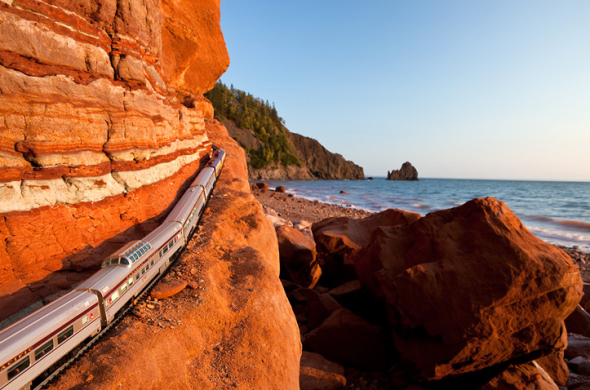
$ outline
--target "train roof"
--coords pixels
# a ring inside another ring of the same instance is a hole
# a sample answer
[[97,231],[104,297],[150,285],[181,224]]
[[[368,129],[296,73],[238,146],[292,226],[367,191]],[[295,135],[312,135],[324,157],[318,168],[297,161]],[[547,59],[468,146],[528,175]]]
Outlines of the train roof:
[[203,189],[200,187],[191,187],[182,197],[177,203],[173,210],[168,215],[164,222],[180,222],[183,226],[189,217],[192,210],[197,202],[199,197],[203,193]]
[[129,268],[117,266],[110,266],[101,269],[88,279],[79,285],[76,289],[79,290],[94,290],[98,291],[102,294],[103,298],[121,282],[125,280],[130,272]]
[[212,175],[214,176],[214,168],[209,166],[205,166],[201,171],[195,180],[191,185],[191,187],[196,186],[201,186],[206,187]]
[[89,309],[98,303],[98,299],[94,294],[82,291],[72,291],[67,294],[48,304],[24,318],[0,331],[0,366],[7,362],[41,341],[54,332],[67,322]]
[[106,267],[112,265],[116,265],[129,266],[139,260],[146,258],[150,253],[151,245],[144,241],[136,240],[130,242],[106,258],[101,267]]
[[181,230],[182,226],[179,222],[165,222],[149,234],[142,240],[149,243],[154,251],[158,251],[166,242]]

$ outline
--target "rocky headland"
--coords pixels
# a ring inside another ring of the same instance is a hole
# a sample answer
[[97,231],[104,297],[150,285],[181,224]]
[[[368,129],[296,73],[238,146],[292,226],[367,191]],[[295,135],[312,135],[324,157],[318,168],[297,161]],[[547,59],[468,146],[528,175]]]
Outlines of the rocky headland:
[[418,173],[415,167],[414,168],[410,162],[405,162],[399,170],[393,170],[390,172],[388,171],[386,179],[389,180],[397,180],[418,181]]
[[[293,147],[293,152],[299,159],[302,165],[287,165],[272,163],[267,167],[258,170],[250,165],[248,168],[250,180],[278,181],[289,180],[365,180],[363,168],[348,160],[339,154],[330,152],[315,139],[290,132],[287,128],[282,128]],[[243,144],[253,144],[249,147],[262,147],[260,141],[253,137],[248,130],[237,128],[232,121],[223,121],[230,132],[230,135]]]

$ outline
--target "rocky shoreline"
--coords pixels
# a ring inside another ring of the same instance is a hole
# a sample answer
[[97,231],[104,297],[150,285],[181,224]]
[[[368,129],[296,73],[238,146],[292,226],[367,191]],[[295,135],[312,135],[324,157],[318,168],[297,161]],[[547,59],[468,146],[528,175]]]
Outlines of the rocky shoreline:
[[[250,188],[277,232],[281,262],[281,279],[299,325],[303,347],[301,366],[301,389],[329,389],[352,388],[361,390],[402,388],[423,389],[465,388],[484,390],[501,388],[590,389],[590,283],[590,255],[576,248],[558,247],[543,242],[531,234],[503,203],[491,198],[473,200],[462,206],[424,216],[401,210],[390,210],[378,213],[298,198],[280,188],[275,191],[261,184]],[[465,348],[462,341],[449,349],[449,340],[467,340],[469,348],[458,354],[456,348]],[[392,273],[392,267],[400,267],[400,261],[411,267],[397,275]],[[546,283],[560,291],[559,296],[542,292]],[[533,290],[521,277],[542,280]],[[486,298],[473,298],[473,291],[487,289]],[[364,340],[350,351],[348,346],[355,337]],[[522,332],[530,328],[536,336],[531,339]],[[478,323],[476,332],[466,324],[471,321]],[[564,319],[569,334],[559,330]],[[437,333],[446,341],[437,347]],[[477,251],[477,257],[465,256],[465,252]],[[488,314],[482,316],[476,307],[482,306]],[[425,326],[430,337],[420,332],[420,326]],[[420,277],[422,266],[429,271]],[[439,249],[430,252],[431,244]]]
[[[366,210],[349,207],[304,199],[288,194],[269,189],[268,191],[264,191],[254,190],[254,194],[262,205],[275,210],[279,216],[295,223],[300,221],[317,222],[330,217],[341,217],[364,218],[375,213]],[[590,253],[583,252],[576,247],[569,247],[557,245],[558,248],[566,251],[575,262],[579,265],[585,283],[590,283]]]

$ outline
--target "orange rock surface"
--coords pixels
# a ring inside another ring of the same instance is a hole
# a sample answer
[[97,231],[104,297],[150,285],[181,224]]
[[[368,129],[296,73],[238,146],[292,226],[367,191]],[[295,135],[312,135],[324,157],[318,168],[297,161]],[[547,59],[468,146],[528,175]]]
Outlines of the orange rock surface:
[[187,286],[187,282],[183,280],[169,279],[165,278],[158,283],[152,290],[150,293],[150,296],[155,299],[165,299],[175,295],[181,291]]
[[179,192],[197,172],[201,159],[212,147],[205,130],[205,119],[213,116],[212,106],[202,95],[227,68],[229,61],[219,24],[219,1],[165,2],[150,0],[99,0],[51,1],[14,0],[0,4],[0,248],[0,321],[33,303],[78,283],[94,271],[104,257],[128,240],[142,237],[167,213]]
[[249,189],[244,151],[228,135],[224,128],[210,121],[207,130],[213,141],[228,152],[224,168],[203,217],[201,227],[179,260],[176,273],[196,270],[195,277],[202,279],[197,290],[186,289],[145,314],[145,318],[127,317],[117,329],[63,375],[49,389],[68,389],[82,386],[88,389],[124,388],[129,389],[220,389],[224,388],[294,390],[299,388],[299,364],[301,353],[301,344],[296,321],[279,279],[278,245],[272,224],[265,216]]
[[169,86],[182,91],[188,90],[196,94],[201,94],[211,89],[217,80],[225,71],[229,65],[230,60],[220,26],[220,14],[219,10],[220,0],[162,0],[162,9],[164,20],[162,35],[162,57],[164,78]]
[[564,251],[540,240],[528,231],[505,204],[493,198],[474,199],[457,208],[434,212],[407,225],[380,228],[375,231],[367,248],[363,250],[355,264],[360,281],[374,296],[385,303],[395,346],[402,360],[415,367],[417,376],[431,380],[475,371],[517,358],[530,359],[564,349],[567,344],[563,320],[575,309],[582,295],[582,281],[578,268]]
[[0,305],[0,321],[25,308],[32,303],[68,288],[86,279],[99,268],[102,260],[130,240],[139,239],[155,228],[166,215],[196,176],[199,166],[198,161],[186,166],[165,181],[142,187],[126,194],[107,198],[99,202],[84,202],[71,206],[43,207],[25,212],[14,212],[3,214],[0,220]]

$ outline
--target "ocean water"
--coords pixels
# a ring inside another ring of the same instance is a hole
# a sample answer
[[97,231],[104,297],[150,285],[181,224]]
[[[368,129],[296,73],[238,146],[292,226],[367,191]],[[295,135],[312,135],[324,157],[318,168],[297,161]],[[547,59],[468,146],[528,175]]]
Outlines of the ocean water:
[[[300,181],[268,182],[271,189],[284,184],[288,192],[302,198],[378,212],[390,208],[400,208],[424,215],[434,211],[458,206],[474,198],[491,196],[506,203],[532,233],[549,243],[574,247],[586,252],[590,252],[590,182],[559,182],[491,180],[441,179],[421,179],[417,182],[403,181],[388,181],[383,178],[376,178],[372,181]],[[340,194],[343,190],[348,194]]]

